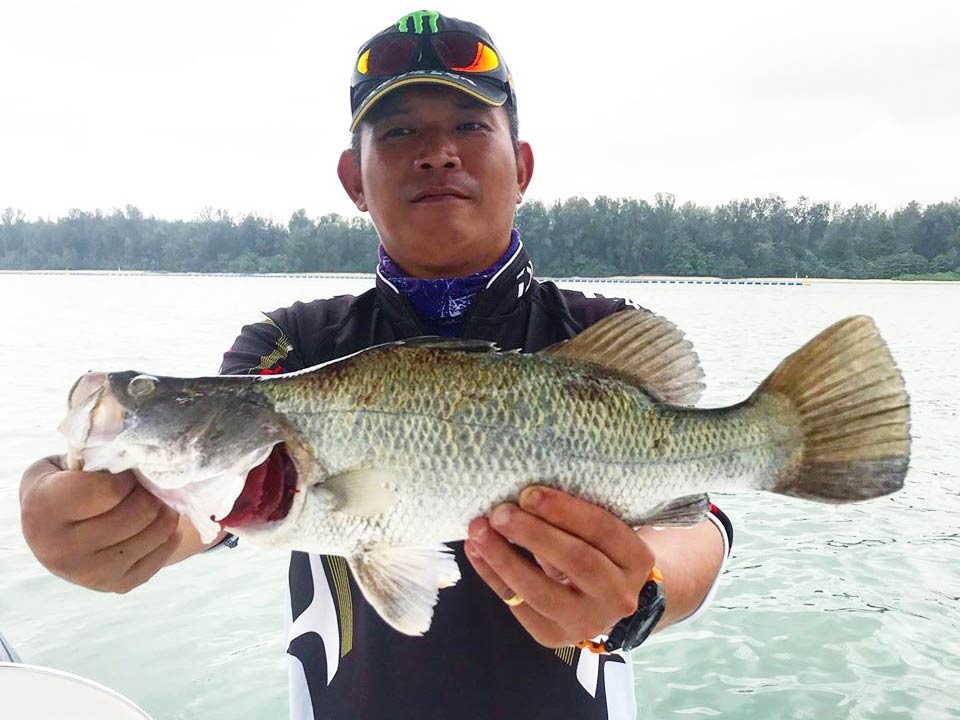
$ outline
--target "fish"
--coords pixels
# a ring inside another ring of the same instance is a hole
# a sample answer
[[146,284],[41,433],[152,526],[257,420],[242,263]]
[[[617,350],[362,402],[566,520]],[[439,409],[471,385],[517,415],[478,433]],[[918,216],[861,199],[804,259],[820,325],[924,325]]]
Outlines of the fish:
[[392,342],[288,375],[173,378],[133,371],[85,373],[74,383],[60,430],[67,442],[70,468],[134,473],[148,490],[191,520],[207,543],[225,529],[257,545],[344,557],[364,597],[393,629],[412,636],[428,631],[441,588],[457,583],[461,572],[449,543],[465,539],[468,523],[533,483],[553,487],[600,505],[632,526],[691,526],[709,512],[709,492],[764,491],[832,504],[874,499],[902,489],[910,455],[909,399],[900,373],[874,322],[867,316],[852,316],[830,326],[781,362],[747,399],[728,407],[698,408],[704,374],[690,340],[669,320],[648,311],[629,309],[611,315],[568,340],[536,353],[504,352],[488,341],[431,337]]

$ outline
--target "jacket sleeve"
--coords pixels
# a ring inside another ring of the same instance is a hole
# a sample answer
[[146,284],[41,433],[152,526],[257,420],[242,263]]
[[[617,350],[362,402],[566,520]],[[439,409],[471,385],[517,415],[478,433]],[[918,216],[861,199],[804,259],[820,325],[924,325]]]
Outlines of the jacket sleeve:
[[629,307],[637,309],[643,309],[632,301],[621,298],[602,296],[598,294],[588,296],[581,292],[567,289],[560,290],[551,282],[547,282],[543,284],[545,291],[554,295],[554,301],[572,321],[572,332],[578,333],[606,317]]
[[220,374],[230,375],[287,373],[304,368],[297,345],[287,332],[286,311],[282,309],[263,314],[263,320],[244,326],[229,350],[224,354]]
[[700,616],[712,603],[717,591],[724,569],[732,551],[733,533],[733,526],[727,515],[714,504],[711,504],[710,511],[706,516],[717,528],[723,540],[723,555],[720,567],[714,580],[704,599],[692,614],[685,618],[680,622],[688,622]]

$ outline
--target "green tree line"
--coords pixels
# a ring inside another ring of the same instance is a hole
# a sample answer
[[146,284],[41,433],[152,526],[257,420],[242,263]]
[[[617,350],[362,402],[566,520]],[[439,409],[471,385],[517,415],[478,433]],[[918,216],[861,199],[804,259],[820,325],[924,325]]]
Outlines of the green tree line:
[[[600,276],[649,274],[736,277],[794,277],[894,278],[922,274],[942,274],[949,278],[960,272],[960,199],[922,206],[915,202],[889,213],[867,204],[847,208],[801,198],[793,205],[776,196],[732,201],[715,207],[676,203],[671,195],[657,195],[653,201],[599,197],[593,202],[577,197],[554,203],[527,202],[518,209],[516,223],[541,276]],[[262,273],[281,272],[371,272],[376,258],[377,235],[370,220],[329,214],[314,220],[298,209],[285,225],[252,214],[237,219],[222,211],[206,211],[194,220],[159,220],[131,206],[108,214],[75,210],[56,220],[29,220],[19,211],[9,207],[0,216],[0,270],[52,269]]]

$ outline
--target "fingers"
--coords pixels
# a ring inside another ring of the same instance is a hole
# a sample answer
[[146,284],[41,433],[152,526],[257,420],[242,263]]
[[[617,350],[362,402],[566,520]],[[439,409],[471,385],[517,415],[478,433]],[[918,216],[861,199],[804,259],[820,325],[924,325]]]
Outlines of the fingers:
[[[536,611],[524,598],[525,602],[517,606],[509,607],[505,605],[534,639],[541,644],[548,647],[560,647],[574,642],[559,624]],[[468,540],[465,544],[465,551],[468,559],[478,574],[501,600],[505,600],[516,594],[523,596],[508,585],[483,558],[475,544]]]
[[[502,599],[518,593],[526,602],[511,610],[524,627],[541,643],[553,647],[569,644],[609,632],[616,622],[636,611],[640,589],[646,581],[655,559],[652,549],[628,525],[598,506],[552,489],[537,488],[521,494],[521,506],[504,504],[494,509],[489,519],[477,518],[468,527],[469,539],[465,546],[468,556],[478,573]],[[518,546],[532,552],[540,566],[534,564],[517,550]]]
[[519,507],[549,524],[579,538],[596,549],[621,568],[629,571],[639,567],[645,576],[654,562],[654,555],[637,536],[633,529],[618,518],[597,505],[554,489],[540,486],[530,486],[522,492],[519,499]]
[[557,568],[540,557],[535,555],[536,560],[547,576],[554,580],[561,582],[565,584],[569,584],[569,580],[564,573],[563,573]]
[[177,550],[182,540],[181,531],[175,530],[167,539],[133,564],[123,577],[117,592],[124,593],[142,584],[151,578],[164,567]]
[[546,563],[554,575],[566,576],[581,592],[592,595],[607,588],[621,576],[623,571],[598,549],[581,539],[510,504],[503,504],[494,510],[490,518],[490,523],[510,541],[535,552],[537,559]]
[[505,601],[513,596],[515,592],[486,562],[477,547],[472,541],[467,540],[464,547],[467,556],[474,568],[491,589],[501,600]]
[[132,473],[113,474],[102,472],[62,471],[59,458],[47,458],[31,465],[24,474],[21,484],[21,521],[25,539],[38,560],[51,572],[83,586],[102,591],[126,592],[155,574],[178,549],[182,539],[178,526],[179,516],[138,484]]
[[[178,528],[179,514],[162,504],[153,510],[145,510],[143,514],[137,516],[132,525],[114,524],[116,534],[120,539],[113,544],[101,548],[97,554],[129,567],[151,553],[170,538]],[[152,512],[152,519],[135,532],[130,531],[138,526]],[[124,509],[118,506],[116,513],[121,514]]]
[[487,521],[483,519],[470,523],[470,537],[485,562],[493,569],[506,585],[524,598],[527,604],[542,614],[553,617],[568,614],[575,601],[575,590],[550,579],[546,575],[518,553],[503,536],[486,526]]
[[576,588],[549,578],[544,572],[521,555],[508,540],[491,527],[486,520],[481,518],[472,522],[469,528],[470,540],[467,549],[478,553],[482,561],[496,578],[491,586],[501,599],[516,593],[525,600],[523,604],[510,610],[537,641],[550,647],[560,647],[605,632],[619,619],[635,610],[637,595],[631,592],[634,606],[623,612],[622,603],[615,602],[617,597],[628,597],[627,591],[619,592],[615,588],[625,586],[622,577],[604,588],[599,597],[588,596]]
[[91,472],[91,473],[68,471],[51,477],[51,480],[64,485],[64,502],[73,509],[69,519],[76,521],[83,520],[98,516],[113,509],[132,492],[140,487],[132,471],[126,471],[119,474],[113,474],[106,472]]
[[178,548],[182,538],[178,525],[180,516],[164,508],[149,525],[140,532],[113,545],[70,557],[66,572],[60,573],[69,579],[91,589],[120,593],[125,593],[149,579],[161,569]]
[[165,518],[169,522],[177,520],[178,514],[141,486],[137,486],[117,505],[108,511],[89,519],[73,523],[72,528],[76,543],[81,546],[99,549],[118,544],[141,533],[159,518]]
[[21,502],[29,494],[53,500],[57,505],[45,509],[63,520],[75,522],[97,516],[114,508],[139,485],[132,472],[127,471],[119,474],[101,472],[61,471],[49,458],[33,464],[25,473],[21,485]]
[[62,456],[48,456],[33,463],[25,470],[22,476],[20,488],[20,499],[22,504],[24,495],[30,491],[48,475],[53,473],[62,471],[63,467],[63,460]]

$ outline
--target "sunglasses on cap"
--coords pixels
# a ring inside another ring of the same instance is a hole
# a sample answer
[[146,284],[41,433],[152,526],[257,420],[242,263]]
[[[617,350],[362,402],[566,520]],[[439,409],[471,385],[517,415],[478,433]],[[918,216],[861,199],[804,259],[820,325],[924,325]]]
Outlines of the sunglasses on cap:
[[352,104],[354,111],[378,82],[391,77],[418,70],[440,70],[485,80],[510,93],[510,79],[509,72],[496,51],[489,42],[471,33],[457,30],[451,30],[425,35],[390,33],[375,38],[360,53],[354,69],[352,87]]

